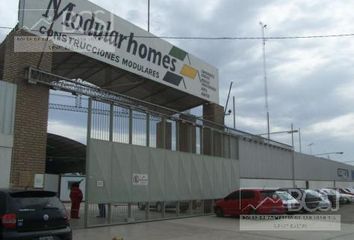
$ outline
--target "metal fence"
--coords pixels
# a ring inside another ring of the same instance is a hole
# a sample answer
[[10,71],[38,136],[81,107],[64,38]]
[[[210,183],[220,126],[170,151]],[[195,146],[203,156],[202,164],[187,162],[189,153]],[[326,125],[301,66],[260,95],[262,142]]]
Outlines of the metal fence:
[[[237,160],[239,159],[239,139],[241,138],[270,145],[291,151],[290,146],[224,126],[195,116],[145,102],[102,89],[82,81],[69,79],[29,67],[28,74],[29,82],[45,84],[56,90],[60,90],[88,97],[89,101],[87,108],[80,106],[60,106],[60,104],[50,105],[55,109],[62,109],[71,111],[88,112],[88,144],[90,139],[94,139],[143,146],[151,148],[160,148],[175,151],[193,153]],[[106,218],[96,218],[99,213],[98,202],[86,202],[82,213],[85,217],[77,221],[77,224],[82,224],[84,219],[85,226],[91,226],[105,224],[114,224],[181,217],[198,215],[211,213],[214,199],[187,199],[183,201],[157,202],[137,202],[105,203],[101,209],[106,209]]]

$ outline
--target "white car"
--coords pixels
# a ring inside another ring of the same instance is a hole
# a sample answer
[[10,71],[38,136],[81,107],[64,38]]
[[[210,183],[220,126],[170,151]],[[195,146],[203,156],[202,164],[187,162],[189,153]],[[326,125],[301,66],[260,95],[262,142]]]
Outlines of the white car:
[[300,203],[291,195],[287,192],[283,191],[276,191],[275,193],[282,201],[284,208],[286,208],[287,213],[295,213],[300,211],[301,209]]
[[338,197],[339,195],[339,200],[341,204],[348,204],[354,202],[354,195],[343,193],[342,193],[335,189],[320,189],[326,191],[330,191],[335,192]]
[[319,193],[321,200],[319,204],[319,210],[323,211],[327,211],[331,209],[332,205],[330,200],[329,200],[327,195],[319,192]]
[[349,188],[344,188],[346,191],[352,194],[354,194],[354,188],[348,187]]

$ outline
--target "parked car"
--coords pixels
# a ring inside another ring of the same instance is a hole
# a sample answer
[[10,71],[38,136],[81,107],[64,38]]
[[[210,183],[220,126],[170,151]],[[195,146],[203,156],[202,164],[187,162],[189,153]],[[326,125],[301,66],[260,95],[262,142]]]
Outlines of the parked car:
[[57,197],[56,193],[47,191],[26,191],[18,190],[0,189],[0,216],[1,220],[0,229],[0,239],[38,239],[53,240],[55,239],[72,240],[72,231],[69,224],[69,218],[66,210],[64,206]]
[[340,194],[333,190],[334,189],[329,189],[324,188],[320,189],[316,189],[315,191],[319,192],[321,194],[326,196],[331,203],[331,205],[334,209],[340,202]]
[[282,201],[275,192],[275,190],[251,189],[241,189],[231,193],[223,199],[216,201],[214,208],[216,215],[220,217],[223,216],[238,216],[244,214],[285,214],[286,210],[283,205]]
[[298,200],[301,206],[301,211],[310,212],[318,210],[321,199],[321,198],[318,194],[313,191],[308,189],[294,188],[280,188],[282,189],[278,189],[278,191],[285,191],[289,193],[291,195],[297,200]]
[[353,193],[345,188],[338,188],[334,189],[336,190],[343,194],[348,194],[354,196],[354,193]]
[[339,203],[342,204],[347,204],[352,202],[352,196],[348,194],[341,193],[334,188],[324,188],[320,190],[327,192],[332,192],[338,196],[339,198]]
[[320,203],[319,204],[319,210],[323,211],[327,211],[331,209],[332,205],[332,204],[327,195],[322,193],[317,193],[320,195],[321,199]]
[[[149,205],[150,209],[153,209],[157,211],[157,212],[161,212],[163,207],[163,202],[159,202],[159,201],[157,202],[150,202]],[[165,209],[176,209],[177,207],[177,201],[169,201],[165,202]],[[187,201],[181,201],[179,207],[180,207],[180,211],[183,212],[189,209],[189,202]],[[145,210],[146,208],[146,203],[139,202],[138,204],[138,208],[141,210]],[[196,202],[193,202],[192,207],[193,208],[195,209],[197,206],[196,207]]]
[[354,194],[354,188],[350,187],[344,189],[348,190],[347,191],[353,194]]
[[285,191],[276,191],[275,193],[277,194],[282,201],[283,205],[286,210],[287,213],[295,213],[300,211],[301,209],[301,207],[299,201],[297,200],[287,192]]
[[354,201],[354,194],[350,193],[349,193],[346,191],[343,190],[345,189],[339,188],[334,190],[338,191],[340,193],[340,197],[341,195],[345,201],[344,203],[349,204],[349,203],[353,203]]

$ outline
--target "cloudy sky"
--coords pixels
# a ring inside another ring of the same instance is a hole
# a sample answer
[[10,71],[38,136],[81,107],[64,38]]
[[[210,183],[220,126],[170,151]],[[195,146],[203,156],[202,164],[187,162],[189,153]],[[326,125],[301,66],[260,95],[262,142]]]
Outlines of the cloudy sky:
[[[343,151],[344,155],[331,155],[331,158],[343,161],[354,161],[354,44],[354,37],[345,37],[341,38],[329,38],[274,40],[267,40],[266,47],[270,119],[271,131],[279,131],[288,130],[292,122],[295,128],[301,128],[302,138],[302,151],[308,153],[319,153]],[[267,24],[266,37],[286,36],[298,36],[354,33],[353,1],[342,0],[187,0],[151,0],[151,32],[158,36],[215,37],[261,37],[260,20]],[[236,99],[237,128],[257,134],[266,132],[266,119],[262,62],[262,49],[261,40],[173,40],[171,42],[215,66],[219,69],[220,89],[220,104],[224,106],[230,81],[234,82],[232,94]],[[147,0],[91,0],[99,5],[143,28],[147,29]],[[17,1],[0,0],[0,17],[2,25],[13,27],[17,20]],[[69,136],[79,138],[79,134],[71,135],[74,123],[66,122],[52,114],[50,121],[50,130],[54,132],[67,132]],[[290,144],[290,135],[274,135],[273,138]],[[3,39],[8,30],[1,29],[0,40]],[[227,124],[232,127],[232,117],[226,117]],[[296,150],[300,149],[296,140]],[[312,148],[307,146],[313,142]]]

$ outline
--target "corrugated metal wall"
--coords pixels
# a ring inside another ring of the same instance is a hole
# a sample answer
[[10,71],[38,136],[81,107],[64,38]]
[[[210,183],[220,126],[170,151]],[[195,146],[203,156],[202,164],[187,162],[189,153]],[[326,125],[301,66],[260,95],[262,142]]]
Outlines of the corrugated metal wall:
[[241,170],[240,175],[241,178],[262,178],[285,179],[289,179],[289,176],[292,176],[291,166],[291,152],[282,149],[277,147],[274,147],[256,142],[239,139],[240,167]]
[[[295,174],[298,179],[313,180],[320,180],[325,181],[329,180],[334,181],[334,180],[339,181],[353,181],[352,170],[354,170],[354,166],[349,165],[326,159],[300,153],[295,153]],[[347,171],[348,173],[347,177],[343,176],[342,177],[338,176],[338,169],[342,169]]]
[[[290,184],[286,180],[292,180],[292,153],[291,151],[249,140],[240,139],[239,143],[240,159],[240,168],[241,186],[244,187],[250,186],[257,187],[286,186]],[[341,182],[354,182],[354,166],[349,165],[330,160],[309,155],[295,152],[294,156],[295,160],[295,179],[301,181],[305,181],[307,180],[310,186],[332,186],[334,181]],[[341,169],[345,174],[338,174],[338,169]],[[303,182],[301,182],[300,186],[304,186]],[[271,180],[279,180],[277,181],[269,181]]]
[[[89,144],[89,169],[88,196],[90,202],[98,203],[113,202],[136,202],[159,201],[177,201],[190,200],[217,199],[223,197],[235,189],[239,188],[239,161],[231,159],[187,153],[137,146],[129,144],[115,143],[99,140],[91,140]],[[134,174],[147,174],[148,178],[148,184],[144,185],[134,185],[132,179]]]
[[16,85],[2,81],[0,81],[0,167],[0,188],[5,188],[9,187],[10,175],[11,163],[13,142],[14,120],[15,113],[16,95]]

